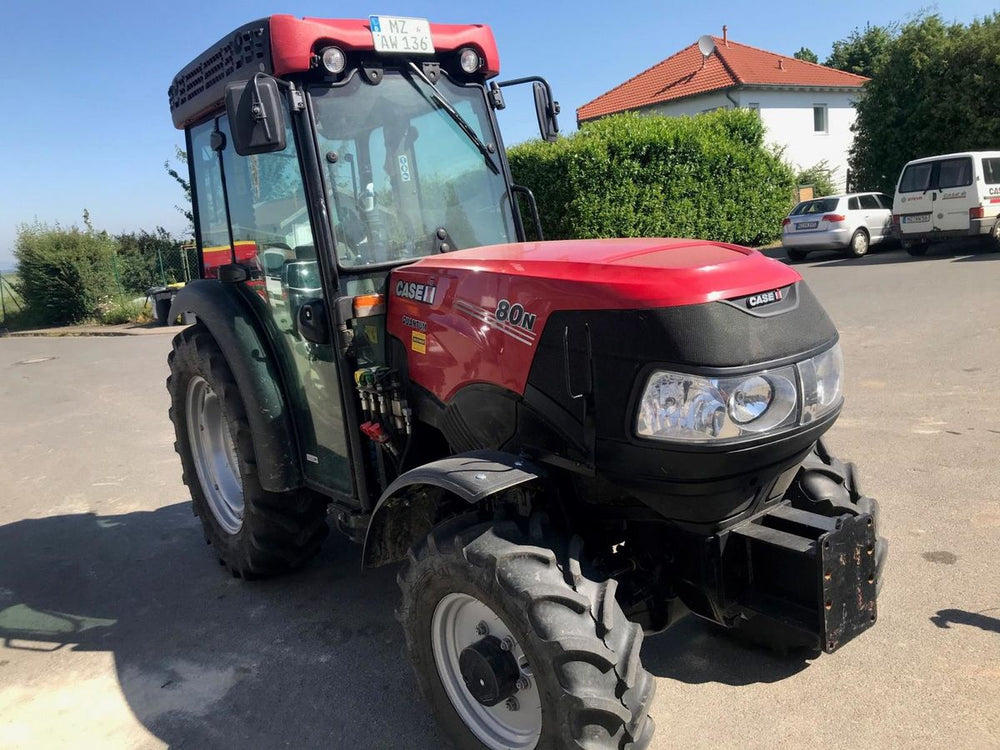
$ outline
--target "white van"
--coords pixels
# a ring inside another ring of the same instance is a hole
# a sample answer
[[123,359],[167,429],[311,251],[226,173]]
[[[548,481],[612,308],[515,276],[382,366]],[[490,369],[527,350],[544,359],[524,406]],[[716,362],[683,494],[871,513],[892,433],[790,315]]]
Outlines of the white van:
[[949,154],[914,160],[905,165],[898,181],[893,203],[893,220],[898,226],[902,243],[911,255],[925,255],[930,243],[956,237],[988,236],[992,247],[1000,250],[1000,151]]

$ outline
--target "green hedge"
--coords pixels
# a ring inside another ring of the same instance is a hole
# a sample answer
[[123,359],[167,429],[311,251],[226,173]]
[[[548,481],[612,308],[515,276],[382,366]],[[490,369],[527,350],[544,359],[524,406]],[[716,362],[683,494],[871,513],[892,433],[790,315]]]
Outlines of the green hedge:
[[67,229],[36,224],[19,227],[14,253],[18,263],[18,290],[26,305],[26,312],[32,320],[45,324],[75,323],[94,316],[102,297],[115,287],[112,263],[114,243],[105,232],[81,231],[75,227]]
[[735,109],[688,117],[667,118],[626,113],[584,124],[577,133],[554,142],[532,141],[512,147],[508,152],[514,179],[534,191],[546,239],[653,236],[702,238],[748,245],[766,244],[778,238],[782,221],[793,201],[794,176],[778,155],[764,146],[764,129],[756,113]]

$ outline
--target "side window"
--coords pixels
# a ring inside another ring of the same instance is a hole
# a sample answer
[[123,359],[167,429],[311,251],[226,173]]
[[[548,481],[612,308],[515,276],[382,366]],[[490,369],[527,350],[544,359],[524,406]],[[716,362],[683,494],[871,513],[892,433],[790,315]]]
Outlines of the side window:
[[224,262],[229,263],[229,237],[222,185],[221,170],[218,153],[211,148],[211,138],[216,122],[212,120],[191,129],[190,138],[191,157],[194,163],[194,185],[197,201],[198,227],[203,249],[206,253],[206,266],[212,266],[211,260],[213,253],[226,255]]
[[940,162],[938,182],[936,188],[945,189],[967,186],[972,184],[972,158],[964,157],[965,158],[947,159]]
[[848,210],[859,210],[860,206],[859,205],[859,201],[858,197],[851,197],[848,202]]
[[880,193],[876,196],[880,203],[882,208],[889,210],[892,210],[892,200],[889,196]]
[[983,158],[982,161],[983,170],[986,184],[992,184],[990,185],[1000,184],[1000,158],[993,157],[991,158]]
[[828,133],[828,109],[826,104],[816,104],[813,106],[814,126],[814,133]]
[[874,195],[863,195],[859,197],[860,207],[866,210],[877,210],[881,208],[880,204]]
[[231,146],[226,118],[221,118],[220,128],[226,136],[227,146],[222,152],[237,261],[256,269],[257,275],[249,281],[261,297],[268,301],[274,311],[293,320],[296,312],[287,300],[300,301],[298,296],[290,295],[282,276],[283,267],[294,262],[316,264],[316,252],[293,134],[289,126],[286,135],[287,146],[283,151],[240,157]]
[[933,161],[928,163],[913,164],[909,165],[905,168],[901,178],[898,190],[902,193],[924,191],[929,188],[931,175],[934,165]]

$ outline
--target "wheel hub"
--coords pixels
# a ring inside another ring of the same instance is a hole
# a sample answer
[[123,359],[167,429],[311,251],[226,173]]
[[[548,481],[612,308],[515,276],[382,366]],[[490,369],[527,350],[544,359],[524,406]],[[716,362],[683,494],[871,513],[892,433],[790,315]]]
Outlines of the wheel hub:
[[510,650],[504,648],[502,642],[497,637],[488,635],[464,649],[460,654],[459,661],[460,672],[467,688],[478,703],[484,706],[491,707],[513,696],[516,691],[520,672],[517,662]]

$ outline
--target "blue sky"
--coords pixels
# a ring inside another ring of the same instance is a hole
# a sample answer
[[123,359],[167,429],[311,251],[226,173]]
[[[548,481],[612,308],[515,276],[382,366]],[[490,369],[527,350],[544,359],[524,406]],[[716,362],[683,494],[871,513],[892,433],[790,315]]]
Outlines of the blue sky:
[[[177,185],[164,173],[163,164],[184,140],[170,123],[166,92],[173,75],[194,56],[244,22],[275,13],[325,17],[365,17],[372,13],[418,16],[445,23],[486,23],[492,26],[501,52],[501,78],[535,74],[547,76],[563,108],[563,130],[575,128],[574,109],[706,34],[721,35],[722,24],[728,24],[730,39],[790,55],[805,44],[824,60],[834,41],[846,37],[854,28],[906,19],[923,9],[938,10],[948,19],[965,22],[992,12],[996,6],[984,0],[956,0],[940,6],[923,5],[917,0],[838,0],[788,14],[788,3],[772,5],[718,0],[707,5],[646,0],[618,3],[507,0],[495,4],[418,0],[303,2],[281,5],[253,0],[238,3],[174,0],[168,3],[146,2],[6,0],[0,42],[5,58],[0,70],[0,270],[12,267],[17,225],[35,220],[77,226],[86,207],[95,226],[112,232],[163,227],[179,234],[186,224],[174,207],[183,198]],[[536,135],[535,117],[526,94],[500,115],[508,145]]]

